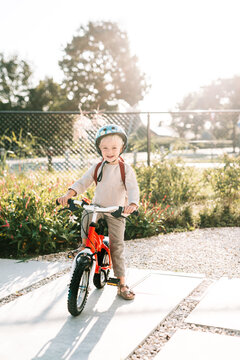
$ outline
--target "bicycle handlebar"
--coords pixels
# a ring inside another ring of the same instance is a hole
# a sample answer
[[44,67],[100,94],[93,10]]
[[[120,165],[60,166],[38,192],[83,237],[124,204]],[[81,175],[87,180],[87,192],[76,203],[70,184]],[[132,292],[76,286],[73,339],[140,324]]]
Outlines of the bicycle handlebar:
[[[124,210],[124,207],[120,206],[115,206],[104,208],[105,207],[100,207],[95,205],[91,205],[87,204],[83,199],[82,201],[69,199],[68,200],[69,207],[68,208],[64,208],[58,211],[60,211],[66,209],[70,210],[71,211],[75,211],[79,208],[75,206],[77,205],[75,204],[82,206],[83,208],[92,212],[105,213],[111,213],[111,215],[117,218],[119,217],[123,217],[125,218],[127,217],[122,215],[122,214]],[[138,211],[137,210],[130,214],[131,215],[138,215]],[[59,205],[61,204],[56,199],[56,204]]]

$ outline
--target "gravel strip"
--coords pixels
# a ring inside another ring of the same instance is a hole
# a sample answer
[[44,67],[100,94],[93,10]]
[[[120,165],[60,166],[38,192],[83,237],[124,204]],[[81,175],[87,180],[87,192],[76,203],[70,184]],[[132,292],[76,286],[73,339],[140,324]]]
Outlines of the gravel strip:
[[213,228],[209,229],[200,229],[190,232],[172,233],[149,238],[126,241],[126,259],[128,267],[135,267],[145,269],[147,268],[156,270],[180,272],[205,274],[206,277],[213,278],[218,278],[222,276],[235,277],[240,277],[240,228]]
[[[126,256],[126,265],[131,268],[146,269],[200,274],[204,274],[205,278],[197,288],[174,309],[126,360],[149,360],[154,358],[164,345],[178,329],[190,329],[198,331],[206,331],[240,337],[240,331],[190,324],[183,322],[186,318],[197,305],[207,288],[216,280],[223,276],[231,278],[236,277],[240,277],[240,228],[211,228],[207,229],[200,229],[190,232],[174,233],[147,238],[128,241],[125,242]],[[2,300],[6,302],[13,300],[18,296],[30,291],[66,273],[70,269],[65,270],[39,282],[32,286],[22,290],[19,295],[14,294]],[[67,258],[67,251],[62,253],[40,256],[34,259],[40,261],[44,260],[53,261],[70,261]]]
[[[146,269],[203,274],[209,278],[217,279],[223,276],[234,277],[240,277],[240,227],[238,228],[218,228],[200,229],[190,232],[171,233],[154,237],[125,241],[126,266],[131,268]],[[72,261],[67,258],[67,252],[40,256],[33,260],[46,261]]]

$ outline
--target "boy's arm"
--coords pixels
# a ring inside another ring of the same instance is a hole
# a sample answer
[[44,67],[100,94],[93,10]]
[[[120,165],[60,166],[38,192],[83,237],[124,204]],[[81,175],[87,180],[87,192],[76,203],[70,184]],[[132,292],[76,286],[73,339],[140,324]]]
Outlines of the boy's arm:
[[94,179],[93,180],[93,176],[94,170],[96,165],[93,165],[82,177],[69,187],[67,193],[61,197],[57,199],[59,203],[63,206],[66,206],[68,201],[68,199],[72,198],[72,197],[77,195],[80,193],[84,193],[86,189],[90,186]]
[[68,198],[68,199],[73,197],[77,195],[76,191],[70,188],[69,189],[65,196],[69,197]]
[[79,180],[78,180],[67,189],[70,190],[75,191],[75,195],[72,196],[74,196],[84,193],[94,180],[93,175],[94,177],[94,172],[96,165],[95,163]]
[[129,211],[131,211],[130,213],[138,209],[139,201],[139,189],[135,173],[133,169],[130,165],[129,165],[125,167],[126,171],[126,179],[125,181],[128,199],[129,204],[127,205],[129,206],[125,207],[125,210],[130,207]]

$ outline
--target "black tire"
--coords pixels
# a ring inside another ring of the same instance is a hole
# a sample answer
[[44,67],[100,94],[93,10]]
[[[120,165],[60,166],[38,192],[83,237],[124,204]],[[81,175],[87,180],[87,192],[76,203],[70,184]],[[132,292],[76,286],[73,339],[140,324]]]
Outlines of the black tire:
[[71,280],[69,287],[68,298],[68,310],[72,316],[77,316],[81,313],[85,306],[87,299],[89,291],[88,287],[89,285],[90,268],[89,264],[86,264],[86,262],[82,262],[80,261],[74,271]]
[[105,270],[101,270],[99,274],[94,274],[93,281],[94,284],[96,288],[100,289],[104,287],[106,284],[108,280],[109,269],[108,271],[107,269],[107,273]]
[[[104,287],[108,280],[110,270],[109,272],[109,270],[105,271],[106,270],[101,270],[99,274],[94,273],[93,282],[96,288],[100,289]],[[98,253],[98,261],[99,265],[104,267],[109,266],[109,256],[105,249],[102,249],[100,253]]]

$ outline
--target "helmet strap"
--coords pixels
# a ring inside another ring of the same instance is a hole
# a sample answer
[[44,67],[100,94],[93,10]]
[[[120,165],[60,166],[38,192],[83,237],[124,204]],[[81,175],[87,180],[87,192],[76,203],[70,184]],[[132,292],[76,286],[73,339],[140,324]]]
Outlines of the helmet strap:
[[97,182],[100,182],[102,180],[103,172],[103,168],[106,163],[109,163],[107,161],[103,161],[100,172],[97,178]]

